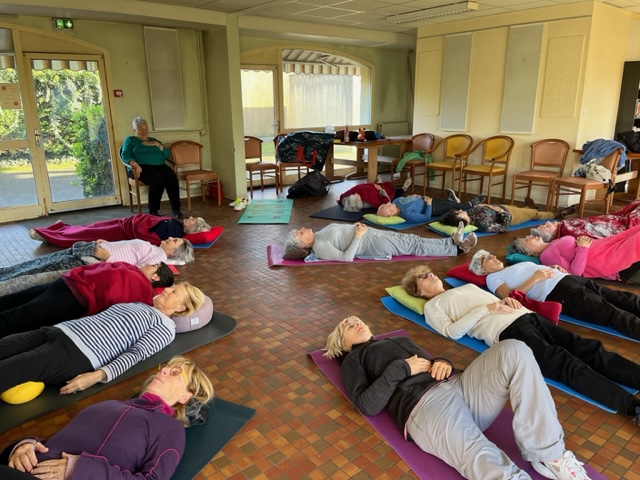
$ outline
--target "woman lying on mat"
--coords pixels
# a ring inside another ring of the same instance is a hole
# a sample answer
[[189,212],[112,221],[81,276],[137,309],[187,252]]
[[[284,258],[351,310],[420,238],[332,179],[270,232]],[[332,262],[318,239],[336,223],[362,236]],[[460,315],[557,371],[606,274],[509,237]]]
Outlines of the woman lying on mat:
[[539,258],[540,263],[550,266],[558,265],[571,274],[591,278],[624,281],[631,277],[638,270],[640,258],[640,224],[625,231],[609,237],[594,239],[584,236],[576,238],[569,236],[562,237],[547,243],[540,237],[532,235],[515,239],[512,246],[515,252]]
[[477,243],[476,236],[471,232],[463,241],[463,232],[461,227],[450,238],[440,239],[424,238],[416,235],[370,229],[365,224],[356,223],[352,225],[330,224],[317,232],[305,227],[290,232],[285,245],[285,251],[300,249],[312,250],[319,259],[337,261],[350,262],[359,257],[381,257],[406,255],[425,256],[454,256],[466,253]]
[[205,296],[200,290],[185,282],[167,288],[153,299],[153,307],[140,303],[116,304],[97,314],[22,333],[10,335],[0,340],[0,392],[28,381],[36,381],[53,384],[67,383],[59,392],[65,394],[83,390],[99,382],[109,382],[126,371],[130,367],[159,351],[174,340],[177,326],[170,317],[175,314],[188,315],[199,309],[204,302]]
[[352,316],[343,320],[328,337],[325,356],[339,359],[342,379],[353,404],[363,415],[375,415],[386,408],[408,440],[414,441],[422,450],[443,460],[466,478],[476,479],[499,478],[530,478],[483,434],[504,408],[506,401],[510,401],[514,412],[513,430],[524,459],[531,462],[534,469],[546,478],[587,478],[586,473],[571,451],[565,450],[562,428],[558,421],[553,401],[529,348],[515,340],[499,342],[474,360],[464,372],[455,368],[447,358],[429,356],[410,338],[400,336],[375,340],[368,326],[357,317]]
[[214,389],[206,374],[190,359],[180,356],[175,356],[144,382],[140,396],[126,401],[110,400],[91,405],[82,410],[63,428],[45,442],[33,437],[27,437],[6,448],[0,457],[0,463],[23,472],[28,472],[37,477],[57,480],[100,478],[139,478],[170,479],[180,461],[185,448],[185,427],[203,422],[209,410],[207,403],[214,397]]
[[432,217],[439,217],[452,209],[466,210],[484,201],[485,196],[478,196],[467,202],[461,202],[452,190],[448,190],[449,196],[447,200],[425,196],[415,195],[411,195],[397,198],[392,202],[380,206],[377,211],[377,215],[385,217],[398,216],[409,222],[416,223],[424,223],[430,221]]
[[363,183],[354,186],[342,194],[336,202],[341,205],[346,212],[359,212],[366,208],[377,208],[382,205],[390,202],[395,198],[404,194],[411,184],[411,178],[407,179],[401,188],[395,188],[391,182],[382,182],[379,176],[374,183]]
[[562,313],[589,323],[610,327],[630,337],[640,340],[640,297],[632,292],[604,287],[591,280],[578,276],[570,275],[560,267],[552,268],[528,262],[522,262],[505,268],[504,263],[485,250],[480,250],[475,253],[468,269],[476,275],[486,276],[487,288],[503,300],[514,290],[521,291],[531,300],[559,302],[562,306]]
[[188,234],[209,231],[212,227],[200,217],[195,218],[191,216],[181,221],[171,217],[163,217],[147,214],[137,214],[132,216],[118,219],[114,219],[97,222],[86,226],[72,226],[59,221],[48,227],[31,229],[28,233],[32,239],[42,241],[58,247],[65,248],[71,247],[75,242],[101,239],[111,241],[138,239],[150,242],[151,244],[159,246],[162,240],[172,237],[181,238]]
[[622,414],[640,418],[640,400],[616,383],[640,390],[640,366],[617,354],[604,349],[602,343],[596,340],[583,338],[570,331],[556,325],[544,317],[525,308],[515,299],[508,297],[502,300],[472,283],[445,291],[442,281],[425,265],[412,267],[405,275],[401,284],[410,295],[427,299],[424,311],[425,321],[438,332],[447,338],[458,339],[466,335],[484,341],[489,347],[508,339],[520,340],[530,347],[543,375],[548,378],[563,383],[578,392]]
[[580,236],[587,236],[593,238],[600,238],[614,235],[634,226],[640,225],[640,199],[631,203],[622,209],[618,211],[605,215],[587,217],[568,220],[564,220],[560,222],[547,222],[543,225],[531,229],[530,233],[543,238],[545,242],[549,242],[557,238],[565,236],[579,237]]
[[98,313],[117,303],[131,303],[138,302],[153,305],[153,288],[173,286],[174,278],[173,272],[163,263],[138,267],[122,262],[114,263],[99,263],[77,267],[63,274],[61,278],[49,283],[37,286],[0,298],[0,338],[10,334],[23,332]]
[[465,226],[470,224],[476,226],[480,232],[501,233],[509,231],[509,227],[513,225],[518,225],[527,221],[560,218],[575,213],[576,205],[552,212],[548,211],[539,211],[533,208],[523,207],[518,207],[511,205],[500,205],[478,204],[464,211],[460,210],[451,210],[440,219],[440,223],[452,226],[456,226],[462,221]]
[[108,242],[100,240],[92,242],[77,242],[71,248],[51,253],[10,267],[0,268],[0,282],[20,276],[60,270],[66,270],[83,265],[100,262],[125,262],[139,267],[151,264],[157,264],[161,262],[182,264],[189,263],[194,260],[192,243],[185,239],[171,237],[162,241],[159,247],[152,245],[148,242],[140,240],[129,240],[114,242]]

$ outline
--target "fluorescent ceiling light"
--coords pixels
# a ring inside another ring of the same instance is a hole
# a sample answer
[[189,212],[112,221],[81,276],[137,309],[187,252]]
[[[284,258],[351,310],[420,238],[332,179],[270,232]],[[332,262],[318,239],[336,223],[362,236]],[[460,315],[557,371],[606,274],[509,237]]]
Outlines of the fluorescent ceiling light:
[[417,22],[431,18],[468,12],[478,10],[479,4],[473,1],[466,1],[439,6],[387,17],[387,22],[394,24],[403,24]]

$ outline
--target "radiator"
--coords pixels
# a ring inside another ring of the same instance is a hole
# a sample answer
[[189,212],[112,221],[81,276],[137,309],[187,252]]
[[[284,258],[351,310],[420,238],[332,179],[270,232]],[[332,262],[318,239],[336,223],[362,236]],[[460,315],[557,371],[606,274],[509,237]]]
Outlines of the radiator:
[[168,147],[172,143],[182,140],[188,140],[200,143],[200,135],[199,131],[176,131],[174,132],[154,132],[149,136],[151,136],[159,140]]
[[409,122],[385,122],[383,123],[379,123],[377,128],[377,132],[386,136],[409,135]]
[[[378,123],[377,133],[387,136],[391,136],[406,135],[410,134],[409,129],[409,122],[385,122],[383,123]],[[400,146],[396,145],[385,147],[380,149],[379,156],[397,158],[400,154]]]

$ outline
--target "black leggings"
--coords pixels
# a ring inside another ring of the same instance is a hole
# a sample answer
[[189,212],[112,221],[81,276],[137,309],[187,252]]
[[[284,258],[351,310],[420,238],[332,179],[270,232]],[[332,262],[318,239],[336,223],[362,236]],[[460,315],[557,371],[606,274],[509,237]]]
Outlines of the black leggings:
[[172,210],[175,212],[180,210],[181,205],[178,179],[172,169],[166,164],[160,165],[140,165],[142,170],[138,179],[148,185],[148,203],[149,213],[156,214],[159,209],[162,196],[166,187]]

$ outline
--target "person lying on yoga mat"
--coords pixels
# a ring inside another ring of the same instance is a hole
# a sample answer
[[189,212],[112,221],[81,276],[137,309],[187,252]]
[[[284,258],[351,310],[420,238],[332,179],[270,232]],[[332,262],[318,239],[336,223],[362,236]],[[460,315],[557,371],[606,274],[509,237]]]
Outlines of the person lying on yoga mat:
[[42,241],[58,247],[65,248],[71,247],[77,241],[91,241],[101,239],[109,241],[140,239],[157,246],[170,237],[181,238],[187,234],[207,231],[212,228],[202,217],[195,218],[191,216],[181,221],[171,217],[163,217],[147,214],[137,214],[129,217],[112,219],[98,222],[84,226],[74,226],[58,221],[48,227],[29,229],[29,235],[32,239]]
[[97,314],[63,322],[36,330],[10,335],[0,340],[0,392],[25,382],[32,381],[54,384],[67,383],[59,390],[63,395],[83,390],[99,382],[109,382],[123,373],[132,366],[159,351],[174,340],[177,326],[170,317],[175,314],[188,315],[197,310],[204,302],[205,296],[200,290],[187,283],[183,282],[165,290],[153,299],[153,307],[142,303],[116,304]]
[[530,234],[542,237],[545,242],[549,242],[557,238],[565,236],[579,237],[580,236],[587,236],[593,238],[601,238],[617,234],[632,227],[640,224],[640,199],[632,202],[621,210],[605,215],[594,216],[560,221],[561,222],[547,222],[543,225],[531,229]]
[[515,239],[511,247],[515,252],[539,258],[540,263],[549,266],[558,265],[571,274],[588,278],[600,278],[609,280],[624,281],[631,277],[637,269],[640,258],[640,224],[625,231],[609,237],[594,239],[584,236],[576,238],[569,236],[562,237],[547,243],[540,237],[532,235]]
[[482,203],[465,210],[452,210],[446,213],[439,221],[445,225],[456,226],[462,221],[465,226],[470,224],[476,226],[480,232],[499,233],[508,232],[511,225],[518,225],[528,221],[559,218],[573,214],[576,210],[576,205],[552,212],[550,211],[539,211],[535,209],[526,207],[517,207],[513,205],[482,204]]
[[438,217],[452,209],[466,210],[483,201],[486,197],[481,195],[474,198],[468,202],[461,202],[452,190],[446,190],[450,193],[448,199],[444,200],[427,196],[412,195],[395,198],[391,203],[387,203],[380,206],[377,211],[377,215],[385,217],[398,216],[409,222],[416,223],[424,223],[430,221],[432,217]]
[[163,263],[138,267],[123,262],[107,263],[100,263],[81,266],[64,273],[62,277],[50,283],[37,286],[0,298],[0,339],[10,334],[23,332],[98,313],[117,303],[131,303],[138,302],[153,305],[153,288],[173,286],[174,278],[173,272]]
[[193,247],[189,241],[185,239],[171,237],[162,241],[159,247],[142,240],[129,240],[114,242],[108,242],[101,240],[90,242],[77,242],[71,248],[44,255],[22,263],[8,267],[0,268],[0,281],[8,280],[19,276],[59,270],[66,270],[87,264],[99,262],[124,262],[140,267],[145,265],[171,262],[176,263],[189,263],[193,261]]
[[208,403],[214,396],[214,389],[208,377],[191,359],[181,356],[175,356],[144,382],[140,396],[129,400],[107,400],[89,406],[81,410],[68,424],[46,441],[32,437],[26,437],[5,448],[0,457],[0,463],[20,471],[29,473],[39,478],[66,480],[73,479],[141,478],[170,479],[182,457],[185,447],[185,427],[203,422],[209,411]]
[[454,468],[465,478],[481,480],[491,478],[531,478],[493,443],[482,434],[493,422],[509,400],[514,411],[513,428],[515,438],[524,459],[530,462],[535,470],[548,479],[588,479],[587,474],[572,452],[565,449],[563,430],[557,418],[554,402],[529,348],[521,342],[512,340],[497,343],[474,360],[464,372],[456,368],[448,358],[427,355],[411,338],[401,336],[375,340],[369,327],[356,316],[343,319],[328,337],[325,356],[339,359],[341,376],[351,401],[361,414],[373,416],[386,409],[395,420],[406,440],[415,442],[422,450],[439,458]]
[[640,297],[634,293],[600,286],[595,282],[586,278],[569,274],[560,267],[549,267],[528,262],[519,263],[505,268],[504,263],[485,250],[480,250],[475,253],[468,269],[475,274],[485,276],[488,289],[502,299],[507,298],[512,290],[522,291],[528,298],[539,301],[553,301],[562,304],[562,313],[583,321],[612,328],[632,338],[640,340]]
[[582,337],[553,323],[544,317],[525,308],[516,300],[509,297],[501,299],[473,284],[445,290],[442,282],[426,264],[410,268],[402,279],[402,286],[410,295],[427,299],[424,311],[425,321],[438,332],[447,338],[458,339],[465,335],[481,340],[490,346],[508,339],[520,340],[530,347],[543,375],[561,383],[623,415],[634,416],[636,421],[640,418],[640,400],[617,384],[623,384],[631,388],[640,389],[640,366],[616,353],[607,351],[599,341]]
[[394,188],[393,182],[381,182],[379,175],[375,183],[364,183],[356,185],[349,189],[340,196],[337,202],[346,212],[359,212],[366,208],[377,208],[381,205],[390,202],[395,198],[404,194],[411,184],[411,178],[407,179],[401,188]]
[[285,251],[300,249],[312,250],[319,259],[350,262],[359,257],[381,257],[406,255],[425,256],[454,256],[467,253],[477,242],[476,234],[470,233],[464,240],[462,228],[456,231],[450,238],[440,239],[424,238],[417,235],[385,231],[369,228],[364,224],[359,222],[352,225],[336,224],[330,224],[316,232],[304,227],[290,232],[285,245]]

